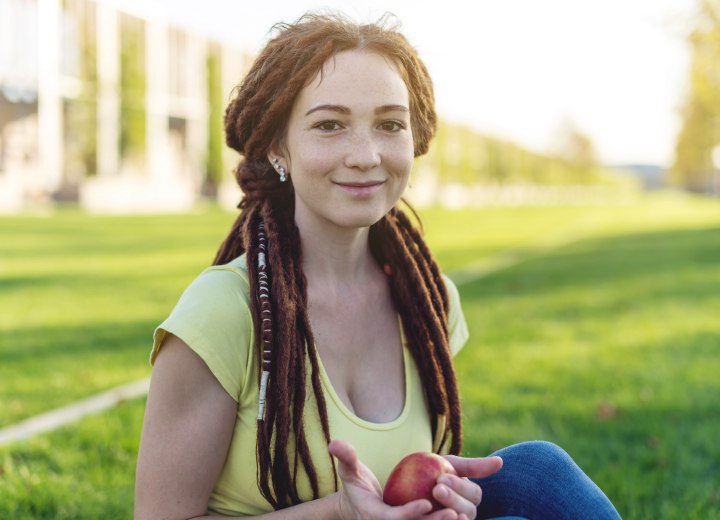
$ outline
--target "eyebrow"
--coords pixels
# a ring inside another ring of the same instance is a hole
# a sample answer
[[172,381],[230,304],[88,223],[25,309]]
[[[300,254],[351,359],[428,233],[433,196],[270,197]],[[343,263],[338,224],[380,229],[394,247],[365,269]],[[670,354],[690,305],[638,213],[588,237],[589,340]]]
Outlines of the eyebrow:
[[[306,112],[305,117],[317,111],[323,110],[327,110],[345,114],[351,114],[351,109],[343,105],[323,104],[312,108]],[[408,108],[402,105],[395,105],[392,104],[388,105],[383,105],[375,109],[375,114],[380,114],[393,111],[409,112]]]

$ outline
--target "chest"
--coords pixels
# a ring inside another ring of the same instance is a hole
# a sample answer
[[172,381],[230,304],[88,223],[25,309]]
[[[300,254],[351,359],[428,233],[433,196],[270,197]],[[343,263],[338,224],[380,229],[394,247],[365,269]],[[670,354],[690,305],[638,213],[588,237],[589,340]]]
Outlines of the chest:
[[[403,456],[416,451],[430,451],[432,447],[431,423],[419,375],[411,356],[406,355],[407,367],[407,404],[400,417],[389,424],[376,424],[357,420],[357,414],[350,411],[345,402],[340,402],[336,392],[331,392],[327,378],[323,378],[322,384],[326,402],[328,418],[332,437],[350,442],[356,449],[359,459],[371,469],[382,485],[395,465]],[[241,397],[236,425],[226,464],[210,500],[211,511],[231,516],[252,516],[273,511],[259,493],[256,478],[257,471],[256,460],[258,390],[256,384],[249,384]],[[318,473],[321,497],[334,492],[334,474],[328,458],[327,447],[316,406],[305,406],[305,423],[308,445]],[[311,500],[312,492],[306,475],[301,469],[298,474],[300,495],[303,500]],[[292,449],[288,453],[291,465],[295,459]],[[311,394],[312,390],[308,381],[307,393]]]
[[402,413],[405,403],[405,371],[400,321],[389,299],[376,301],[372,305],[360,302],[344,302],[322,312],[317,307],[309,306],[309,313],[317,350],[328,377],[337,396],[350,412],[364,420],[376,423],[386,423],[394,420]]

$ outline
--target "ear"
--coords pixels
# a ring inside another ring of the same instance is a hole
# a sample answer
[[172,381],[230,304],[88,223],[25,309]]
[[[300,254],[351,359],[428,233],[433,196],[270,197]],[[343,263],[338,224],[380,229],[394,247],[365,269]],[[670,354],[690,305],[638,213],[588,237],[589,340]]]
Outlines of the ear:
[[268,150],[268,154],[267,156],[268,160],[273,167],[280,166],[288,170],[289,168],[289,158],[284,148],[281,143],[275,141]]
[[284,167],[285,163],[284,158],[278,155],[268,151],[267,159],[268,161],[276,171],[281,167]]

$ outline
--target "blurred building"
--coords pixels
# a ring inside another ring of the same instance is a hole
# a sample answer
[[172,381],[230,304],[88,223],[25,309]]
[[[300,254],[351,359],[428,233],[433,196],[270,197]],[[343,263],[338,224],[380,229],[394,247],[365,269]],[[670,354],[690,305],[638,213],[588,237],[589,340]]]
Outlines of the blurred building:
[[[0,0],[0,213],[16,212],[62,201],[78,202],[86,211],[113,212],[187,211],[203,195],[217,195],[222,206],[234,207],[241,196],[230,175],[239,157],[224,145],[222,117],[233,88],[241,81],[253,57],[230,44],[171,24],[168,19],[169,0]],[[615,188],[627,185],[607,176],[604,168],[568,154],[544,155],[523,148],[514,143],[484,135],[468,127],[441,120],[430,154],[418,159],[413,176],[413,187],[405,196],[418,205],[559,204],[603,198],[618,199]]]
[[77,200],[86,210],[110,212],[187,210],[203,190],[215,189],[234,161],[217,141],[222,140],[221,117],[232,89],[241,79],[249,63],[248,55],[233,46],[170,24],[158,3],[127,0],[0,0],[0,212],[12,212],[58,200]]

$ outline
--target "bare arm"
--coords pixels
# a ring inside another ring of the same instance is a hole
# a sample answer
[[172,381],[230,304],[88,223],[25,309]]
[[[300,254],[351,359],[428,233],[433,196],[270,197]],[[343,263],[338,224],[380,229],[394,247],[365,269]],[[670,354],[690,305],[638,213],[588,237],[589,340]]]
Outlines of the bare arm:
[[[205,518],[209,497],[226,460],[237,412],[237,404],[226,392],[200,357],[176,336],[167,336],[155,362],[148,397],[139,451],[135,492],[135,520],[144,520]],[[267,515],[272,518],[336,518],[337,494],[322,499]]]
[[168,335],[156,360],[151,380],[139,451],[135,493],[135,518],[139,520],[148,519],[185,519],[206,514],[208,498],[224,464],[231,438],[238,404],[228,395],[203,361],[181,339]]

